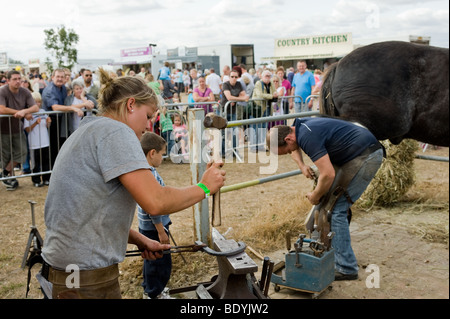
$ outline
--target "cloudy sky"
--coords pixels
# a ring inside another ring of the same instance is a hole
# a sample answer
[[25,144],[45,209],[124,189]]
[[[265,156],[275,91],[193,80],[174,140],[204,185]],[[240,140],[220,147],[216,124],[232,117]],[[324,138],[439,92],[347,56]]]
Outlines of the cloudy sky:
[[23,0],[19,2],[3,0],[1,5],[2,29],[0,33],[0,52],[7,52],[8,57],[28,63],[28,59],[39,58],[43,61],[49,55],[44,48],[44,30],[62,25],[72,29],[80,36],[78,46],[78,59],[99,58],[119,59],[121,49],[145,47],[150,43],[156,43],[159,50],[163,53],[168,49],[184,46],[201,46],[219,44],[254,44],[256,62],[260,62],[261,57],[274,56],[274,39],[349,32],[353,34],[353,44],[358,43],[358,39],[379,38],[414,35],[431,36],[431,45],[449,48],[449,5],[447,0],[423,1],[392,0],[370,1],[331,1],[327,0],[315,1],[281,0],[222,0],[218,1],[194,0],[77,0],[73,1],[51,0]]

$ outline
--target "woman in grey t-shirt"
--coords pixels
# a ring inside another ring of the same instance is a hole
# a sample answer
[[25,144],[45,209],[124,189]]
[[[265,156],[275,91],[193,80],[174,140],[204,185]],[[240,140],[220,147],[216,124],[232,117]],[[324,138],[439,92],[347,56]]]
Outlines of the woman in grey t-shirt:
[[[158,251],[169,249],[169,245],[163,245],[144,236],[135,230],[130,229],[137,202],[145,211],[152,215],[163,215],[180,211],[204,199],[206,195],[202,187],[195,185],[183,188],[163,187],[155,180],[141,148],[139,140],[147,125],[147,121],[156,112],[158,103],[154,91],[139,77],[123,77],[112,79],[105,70],[100,70],[102,88],[99,99],[99,117],[88,116],[82,120],[79,127],[66,141],[58,154],[52,173],[45,209],[46,236],[42,253],[44,261],[42,275],[53,284],[53,298],[120,298],[120,289],[118,279],[118,263],[123,261],[128,243],[137,245],[142,252],[142,258],[155,259],[162,256]],[[223,186],[225,172],[220,169],[221,163],[210,164],[200,182],[213,194]]]

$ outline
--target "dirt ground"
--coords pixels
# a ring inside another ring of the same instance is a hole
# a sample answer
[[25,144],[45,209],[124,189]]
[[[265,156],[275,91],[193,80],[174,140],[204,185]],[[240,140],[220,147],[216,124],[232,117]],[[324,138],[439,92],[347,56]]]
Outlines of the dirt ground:
[[[449,253],[448,246],[449,224],[449,166],[447,162],[428,161],[415,159],[416,183],[401,201],[389,207],[374,207],[368,212],[356,206],[351,226],[352,244],[360,266],[359,281],[337,282],[319,298],[331,299],[449,299]],[[264,227],[269,224],[275,224],[287,212],[293,212],[295,217],[290,219],[293,225],[301,225],[310,206],[303,197],[312,187],[312,182],[300,175],[281,180],[222,194],[222,226],[216,228],[228,238],[243,241],[262,256],[268,256],[275,261],[283,260],[286,251],[282,227],[271,232]],[[21,268],[31,224],[31,212],[29,200],[35,201],[36,227],[45,238],[44,207],[47,187],[34,188],[29,178],[19,178],[20,188],[10,193],[0,186],[0,299],[25,299],[27,271]],[[218,271],[215,259],[203,253],[185,255],[186,264],[179,255],[174,256],[174,269],[168,287],[178,288],[210,280]],[[128,258],[120,265],[123,298],[142,298],[141,277],[142,260],[138,257]],[[192,208],[172,215],[171,231],[178,244],[191,244],[194,240]],[[175,186],[191,185],[189,165],[164,161],[159,170],[167,185]],[[225,163],[227,174],[227,185],[260,178],[260,167],[267,164]],[[283,288],[277,293],[271,287],[269,295],[272,299],[293,299],[310,298],[311,295]],[[377,265],[380,274],[379,288],[367,288],[367,278],[371,274],[369,265]],[[277,174],[298,169],[287,155],[279,158]],[[449,148],[427,149],[426,155],[449,156]],[[36,281],[32,279],[32,287],[29,298],[41,298]],[[261,266],[261,260],[254,254],[246,250],[257,264]],[[136,217],[132,226],[137,228]]]

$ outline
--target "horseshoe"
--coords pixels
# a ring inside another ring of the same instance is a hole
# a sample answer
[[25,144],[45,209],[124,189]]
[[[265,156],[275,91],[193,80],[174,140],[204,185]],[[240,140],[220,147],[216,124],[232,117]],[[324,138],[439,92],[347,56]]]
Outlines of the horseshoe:
[[208,247],[203,243],[200,241],[195,241],[195,244],[202,247],[201,250],[206,253],[213,256],[223,256],[227,257],[236,255],[245,251],[247,245],[243,242],[238,242],[238,247],[234,249],[227,251],[222,252],[216,251]]

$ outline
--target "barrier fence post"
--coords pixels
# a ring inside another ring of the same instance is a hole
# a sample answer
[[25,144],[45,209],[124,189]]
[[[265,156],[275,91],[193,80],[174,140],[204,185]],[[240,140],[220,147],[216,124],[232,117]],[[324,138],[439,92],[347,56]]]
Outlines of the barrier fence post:
[[[204,115],[204,109],[194,108],[196,109],[188,109],[188,117],[189,139],[190,144],[189,148],[191,176],[192,185],[197,185],[206,169],[206,163],[203,158],[204,142],[202,137],[204,130],[203,125]],[[194,237],[199,240],[211,246],[211,232],[209,218],[209,204],[207,198],[193,206],[194,228]]]

